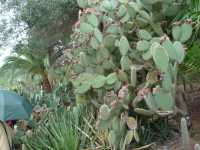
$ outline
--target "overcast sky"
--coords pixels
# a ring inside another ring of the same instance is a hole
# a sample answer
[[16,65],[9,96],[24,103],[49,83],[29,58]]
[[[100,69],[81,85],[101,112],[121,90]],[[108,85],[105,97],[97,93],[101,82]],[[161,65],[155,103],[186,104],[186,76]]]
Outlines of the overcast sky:
[[[14,39],[10,39],[8,42],[8,44],[1,48],[0,46],[0,65],[2,65],[3,61],[5,58],[5,57],[9,56],[12,49],[13,45],[15,45],[15,43],[16,43]],[[3,19],[4,21],[5,19],[9,22],[11,18],[13,15],[13,14],[11,11],[3,14],[0,14],[0,26]],[[3,42],[1,41],[0,41],[1,44]]]
[[[27,36],[25,35],[27,34],[20,32],[21,36],[20,34],[17,38],[14,33],[12,37],[12,34],[8,39],[8,41],[7,41],[5,46],[1,48],[0,46],[0,67],[3,63],[3,60],[8,56],[10,55],[12,48],[16,45],[19,40]],[[3,14],[0,13],[0,25],[1,25],[2,20],[6,20],[8,22],[8,26],[7,26],[8,28],[12,25],[11,20],[14,15],[14,11],[10,10],[10,11]],[[0,45],[2,42],[3,41],[0,41]],[[1,10],[1,5],[0,8]],[[19,29],[20,31],[20,28]]]

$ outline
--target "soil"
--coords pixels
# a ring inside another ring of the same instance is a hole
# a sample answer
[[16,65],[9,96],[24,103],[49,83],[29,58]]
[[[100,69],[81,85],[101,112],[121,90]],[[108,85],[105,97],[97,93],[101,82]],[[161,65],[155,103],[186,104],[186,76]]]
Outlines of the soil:
[[192,125],[192,127],[190,131],[191,137],[198,143],[200,143],[200,97],[199,100],[195,100],[191,102],[189,106],[190,118]]

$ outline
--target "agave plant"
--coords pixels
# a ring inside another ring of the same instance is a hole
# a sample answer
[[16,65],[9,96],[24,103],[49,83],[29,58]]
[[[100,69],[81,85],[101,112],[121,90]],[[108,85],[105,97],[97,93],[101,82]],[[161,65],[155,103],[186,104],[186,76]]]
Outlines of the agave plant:
[[36,131],[34,131],[33,135],[25,137],[23,141],[24,144],[27,149],[32,150],[36,150],[34,149],[41,150],[45,149],[48,150],[78,150],[81,148],[86,148],[92,141],[92,137],[91,128],[87,125],[93,122],[91,115],[89,115],[88,110],[84,107],[76,107],[71,111],[63,111],[48,114],[48,116],[44,121],[39,127]]

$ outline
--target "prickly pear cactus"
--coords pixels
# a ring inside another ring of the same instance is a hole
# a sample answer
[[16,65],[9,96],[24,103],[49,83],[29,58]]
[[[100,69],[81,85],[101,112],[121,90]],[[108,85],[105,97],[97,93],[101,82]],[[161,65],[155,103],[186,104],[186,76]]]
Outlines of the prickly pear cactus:
[[[192,147],[191,149],[192,145],[190,141],[189,130],[188,132],[187,122],[185,118],[182,118],[181,121],[181,125],[180,123],[181,130],[182,144],[182,148],[183,150],[187,150],[192,149]],[[195,144],[194,146],[194,150],[200,150],[200,145],[199,144]]]
[[185,118],[182,118],[181,121],[181,127],[182,141],[182,145],[184,150],[192,149],[191,148],[190,139],[188,130],[187,126],[187,122]]
[[195,144],[194,149],[196,150],[200,150],[200,145],[199,144]]
[[[126,146],[133,142],[139,142],[139,137],[137,131],[138,128],[137,121],[138,116],[145,116],[150,117],[155,116],[167,116],[173,114],[175,109],[175,86],[176,82],[178,65],[182,62],[185,56],[185,44],[192,34],[192,26],[189,20],[172,24],[172,18],[181,8],[183,1],[167,0],[78,0],[78,3],[83,10],[80,16],[78,26],[74,29],[73,40],[74,47],[73,54],[75,60],[73,65],[74,77],[72,80],[77,98],[78,103],[91,103],[97,106],[101,105],[99,109],[99,117],[97,125],[101,129],[106,129],[110,130],[108,139],[112,147],[115,149],[125,150]],[[145,107],[141,107],[140,103],[145,103]]]

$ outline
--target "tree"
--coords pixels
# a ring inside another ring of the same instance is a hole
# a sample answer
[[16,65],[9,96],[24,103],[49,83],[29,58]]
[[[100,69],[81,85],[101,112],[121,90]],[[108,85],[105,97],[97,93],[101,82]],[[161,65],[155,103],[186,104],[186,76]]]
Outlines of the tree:
[[[48,78],[49,73],[45,67],[44,60],[45,56],[49,58],[50,65],[52,65],[56,59],[60,56],[65,45],[67,45],[70,35],[71,31],[71,27],[74,23],[77,17],[78,11],[78,6],[75,0],[5,0],[0,1],[1,6],[0,13],[12,12],[12,16],[9,22],[5,22],[0,25],[0,30],[1,32],[0,37],[3,42],[1,44],[5,44],[7,39],[9,41],[8,37],[18,36],[22,38],[22,33],[27,33],[23,35],[24,39],[17,43],[12,52],[13,56],[8,57],[4,65],[1,69],[3,74],[12,74],[12,77],[22,77],[23,73],[27,75],[38,75],[42,76],[44,89],[49,92],[51,91],[51,87]],[[15,70],[12,73],[11,70]]]
[[45,51],[51,53],[52,50],[56,42],[60,40],[65,45],[69,40],[69,36],[71,32],[71,27],[74,23],[77,18],[78,11],[76,1],[72,0],[28,0],[26,5],[22,8],[20,16],[20,19],[27,24],[29,29],[28,33],[29,37],[29,43],[34,44],[36,43],[38,47],[39,47]]
[[[49,52],[50,53],[54,46],[57,41],[61,41],[65,45],[68,43],[71,31],[71,27],[74,23],[77,18],[78,14],[78,8],[77,4],[75,0],[6,0],[0,2],[2,8],[2,14],[11,11],[12,13],[11,21],[4,24],[1,30],[3,34],[0,36],[2,40],[6,41],[7,37],[10,35],[21,36],[22,32],[26,33],[26,37],[28,42],[30,46],[30,50],[36,51],[38,53],[45,53]],[[8,28],[4,28],[7,24]]]
[[43,88],[46,92],[51,92],[52,90],[51,82],[49,79],[49,74],[47,69],[45,65],[44,58],[34,55],[29,52],[24,48],[22,52],[22,50],[17,53],[15,53],[15,55],[7,57],[4,64],[3,65],[0,69],[1,73],[3,76],[7,76],[8,74],[14,78],[18,78],[22,76],[23,76],[24,80],[26,79],[26,76],[30,77],[33,79],[34,76],[38,75],[41,77],[42,81],[41,83]]

